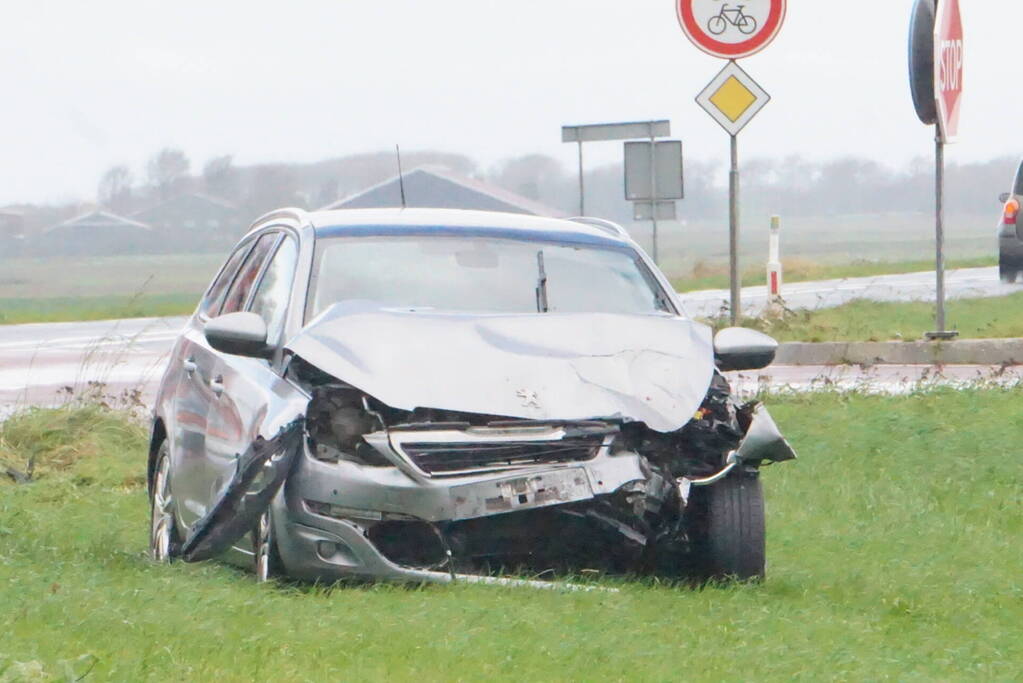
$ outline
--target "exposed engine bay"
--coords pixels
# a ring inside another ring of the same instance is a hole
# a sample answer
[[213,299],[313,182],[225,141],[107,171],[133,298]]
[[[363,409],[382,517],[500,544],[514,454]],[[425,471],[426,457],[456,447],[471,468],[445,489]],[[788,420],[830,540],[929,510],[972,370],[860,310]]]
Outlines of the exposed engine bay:
[[[298,360],[293,368],[312,393],[307,415],[308,452],[319,462],[369,468],[396,468],[425,487],[450,486],[458,514],[449,519],[429,519],[385,504],[368,511],[364,502],[348,505],[343,490],[333,501],[304,500],[308,512],[357,525],[386,559],[404,567],[464,573],[485,573],[493,571],[651,573],[678,575],[695,571],[693,558],[701,536],[701,482],[735,469],[731,476],[756,477],[762,463],[796,457],[757,402],[738,403],[725,377],[716,371],[705,398],[693,418],[680,429],[669,433],[654,431],[641,422],[615,418],[564,421],[523,419],[420,407],[410,411],[392,408]],[[474,501],[458,500],[459,481],[478,481],[481,477],[494,479],[495,495]],[[634,472],[615,483],[603,481],[601,463],[630,462]],[[743,440],[754,431],[765,431],[765,437],[749,447]],[[754,430],[754,422],[771,423]]]

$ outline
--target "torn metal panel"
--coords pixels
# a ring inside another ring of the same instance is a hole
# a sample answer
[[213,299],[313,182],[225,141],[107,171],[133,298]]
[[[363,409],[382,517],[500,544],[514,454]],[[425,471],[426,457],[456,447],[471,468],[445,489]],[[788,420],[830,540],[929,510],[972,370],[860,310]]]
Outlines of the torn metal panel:
[[239,454],[236,473],[208,513],[194,524],[188,537],[181,547],[180,554],[185,561],[194,562],[212,558],[224,552],[244,535],[253,529],[258,518],[268,507],[287,477],[303,445],[304,417],[299,417],[280,429],[277,435],[267,441],[259,437],[244,454]]
[[291,341],[287,348],[323,372],[356,387],[389,406],[410,411],[420,406],[536,420],[577,420],[611,418],[642,422],[655,431],[672,432],[687,423],[703,400],[714,371],[712,336],[707,326],[680,318],[613,314],[474,315],[425,311],[379,310],[367,305],[335,304]]

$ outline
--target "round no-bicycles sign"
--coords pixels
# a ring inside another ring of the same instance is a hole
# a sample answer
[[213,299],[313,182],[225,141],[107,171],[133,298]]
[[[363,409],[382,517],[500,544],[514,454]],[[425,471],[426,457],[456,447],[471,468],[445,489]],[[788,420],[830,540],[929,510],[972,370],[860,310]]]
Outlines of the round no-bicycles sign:
[[786,0],[675,0],[679,22],[687,36],[698,48],[711,55],[726,59],[740,59],[759,52],[773,40],[783,24],[786,11]]

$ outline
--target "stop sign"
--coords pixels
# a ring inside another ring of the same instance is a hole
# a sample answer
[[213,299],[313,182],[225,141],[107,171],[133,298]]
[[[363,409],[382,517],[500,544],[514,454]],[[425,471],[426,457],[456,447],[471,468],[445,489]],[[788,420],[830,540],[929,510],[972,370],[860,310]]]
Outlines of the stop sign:
[[937,105],[939,136],[943,142],[954,142],[958,132],[963,85],[963,61],[964,51],[963,30],[958,0],[938,0],[934,39],[934,73],[935,97]]

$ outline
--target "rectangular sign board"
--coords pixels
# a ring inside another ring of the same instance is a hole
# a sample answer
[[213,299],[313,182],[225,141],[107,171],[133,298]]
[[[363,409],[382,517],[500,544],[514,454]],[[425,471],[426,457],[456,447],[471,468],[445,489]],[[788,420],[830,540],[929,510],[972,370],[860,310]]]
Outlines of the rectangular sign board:
[[[658,200],[674,200],[684,198],[682,142],[678,140],[656,141],[656,187]],[[648,201],[652,199],[651,168],[651,143],[646,141],[625,142],[624,164],[625,174],[625,198],[630,201]]]
[[568,126],[562,126],[562,142],[583,142],[613,140],[624,140],[657,137],[665,137],[670,135],[670,122],[666,120]]
[[[675,201],[656,201],[657,214],[656,217],[658,221],[672,221],[677,219],[677,206]],[[648,221],[653,219],[653,203],[649,201],[636,201],[634,204],[634,221]]]

